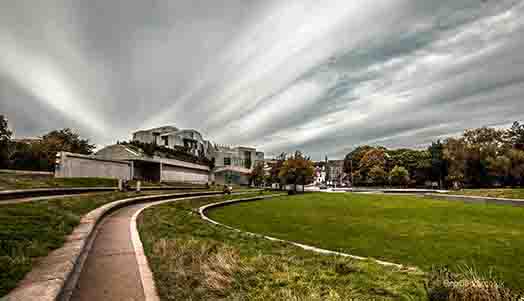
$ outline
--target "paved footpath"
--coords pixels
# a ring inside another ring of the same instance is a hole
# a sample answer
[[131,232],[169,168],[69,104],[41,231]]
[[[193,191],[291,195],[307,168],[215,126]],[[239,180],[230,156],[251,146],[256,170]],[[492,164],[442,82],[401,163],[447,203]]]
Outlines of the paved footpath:
[[111,300],[141,301],[145,300],[144,291],[133,244],[131,236],[130,225],[132,217],[136,212],[148,204],[138,204],[120,209],[104,219],[99,227],[91,250],[88,255],[78,282],[77,286],[72,295],[71,301]]

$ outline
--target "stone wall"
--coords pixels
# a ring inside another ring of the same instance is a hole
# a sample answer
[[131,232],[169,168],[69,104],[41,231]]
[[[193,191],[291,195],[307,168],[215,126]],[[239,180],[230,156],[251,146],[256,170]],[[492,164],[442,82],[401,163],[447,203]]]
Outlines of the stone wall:
[[131,163],[122,161],[108,160],[99,159],[88,156],[63,152],[62,151],[57,159],[58,159],[57,165],[55,169],[55,177],[59,178],[84,177],[110,178],[130,180],[131,178]]

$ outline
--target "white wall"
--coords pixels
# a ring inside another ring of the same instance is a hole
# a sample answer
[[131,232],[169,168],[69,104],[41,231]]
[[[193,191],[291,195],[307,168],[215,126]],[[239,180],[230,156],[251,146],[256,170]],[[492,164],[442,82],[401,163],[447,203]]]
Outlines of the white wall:
[[210,182],[210,175],[208,171],[191,169],[176,166],[164,165],[162,167],[162,173],[161,177],[162,181],[171,182],[180,182],[193,183],[204,184]]
[[67,153],[63,152],[60,156],[60,163],[55,170],[55,177],[59,178],[76,177],[80,178],[85,177],[112,178],[129,180],[131,177],[131,163],[119,161],[103,160],[89,157],[89,156]]

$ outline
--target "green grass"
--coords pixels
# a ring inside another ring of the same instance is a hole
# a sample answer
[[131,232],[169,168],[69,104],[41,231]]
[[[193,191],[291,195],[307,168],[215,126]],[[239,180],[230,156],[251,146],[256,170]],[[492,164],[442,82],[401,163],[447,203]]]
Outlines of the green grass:
[[[0,171],[0,190],[23,189],[39,188],[72,187],[116,187],[118,184],[118,180],[107,178],[54,178],[53,176],[45,175],[32,175],[24,174],[2,173]],[[204,185],[185,183],[161,183],[142,182],[142,187],[159,187],[157,186],[166,187],[172,186],[193,187],[198,188]],[[130,183],[131,187],[136,185],[136,181],[131,181]]]
[[[28,203],[8,205],[0,205],[0,297],[8,293],[29,271],[38,258],[45,256],[51,251],[62,246],[67,235],[71,233],[78,224],[82,216],[95,209],[110,202],[129,197],[135,197],[137,193],[123,193],[114,192],[110,193],[101,193]],[[159,192],[145,192],[140,195],[163,193]]]
[[520,199],[524,199],[524,188],[502,188],[500,189],[467,189],[459,191],[450,192],[450,194],[456,194],[474,196],[479,196],[492,197],[501,198]]
[[112,187],[117,186],[117,180],[113,179],[97,178],[54,178],[53,176],[43,175],[30,175],[22,174],[0,173],[0,190],[22,189],[39,188],[68,187]]
[[499,277],[511,287],[524,288],[524,208],[508,206],[467,204],[456,202],[429,200],[413,196],[368,195],[356,194],[330,194],[316,193],[256,202],[245,203],[214,209],[210,213],[211,217],[223,223],[252,232],[259,233],[333,250],[419,267],[427,271],[434,265],[449,265],[452,271],[458,271],[465,265],[473,267],[484,275],[490,274]]
[[[416,272],[381,266],[371,261],[361,261],[335,256],[322,255],[285,244],[270,241],[214,226],[200,219],[196,209],[205,204],[233,198],[246,197],[238,196],[185,200],[153,207],[145,210],[138,220],[140,235],[153,272],[157,289],[162,300],[422,300],[426,298],[423,283],[423,276]],[[243,221],[251,219],[252,215],[241,216]]]

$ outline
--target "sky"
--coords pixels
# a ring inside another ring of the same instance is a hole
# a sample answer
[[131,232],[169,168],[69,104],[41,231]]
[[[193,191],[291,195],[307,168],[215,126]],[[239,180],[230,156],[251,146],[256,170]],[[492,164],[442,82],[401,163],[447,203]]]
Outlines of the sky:
[[128,139],[132,131],[165,125],[196,129],[211,141],[221,144],[256,146],[269,156],[298,149],[318,160],[324,157],[341,158],[357,145],[368,144],[392,147],[423,147],[432,141],[461,133],[464,129],[485,126],[504,126],[524,118],[524,0],[328,0],[223,0],[219,1],[199,0],[0,0],[0,114],[6,115],[17,137],[39,136],[53,129],[71,127],[100,146]]

